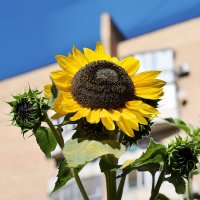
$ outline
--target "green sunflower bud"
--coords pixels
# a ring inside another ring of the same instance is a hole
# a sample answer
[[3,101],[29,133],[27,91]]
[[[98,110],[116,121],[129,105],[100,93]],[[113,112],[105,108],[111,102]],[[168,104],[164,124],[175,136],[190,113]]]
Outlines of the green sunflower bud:
[[193,170],[197,168],[198,160],[198,156],[200,153],[200,146],[197,142],[191,141],[187,140],[189,139],[184,140],[183,141],[181,137],[178,137],[178,138],[168,146],[169,165],[171,173],[172,173],[176,174],[185,178],[188,178],[189,173]]
[[13,95],[14,99],[11,103],[10,101],[9,104],[12,108],[12,109],[11,113],[13,117],[12,120],[12,124],[21,128],[23,134],[29,130],[36,130],[40,125],[43,118],[43,116],[42,111],[45,105],[44,100],[40,95],[42,93],[37,90],[32,90],[29,88],[30,89],[26,91],[21,94],[14,96]]

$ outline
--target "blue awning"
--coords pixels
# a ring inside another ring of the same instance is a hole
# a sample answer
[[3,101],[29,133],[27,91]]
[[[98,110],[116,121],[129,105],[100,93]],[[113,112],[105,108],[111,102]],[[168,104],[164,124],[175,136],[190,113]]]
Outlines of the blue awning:
[[66,54],[70,51],[73,44],[80,48],[85,47],[94,48],[95,44],[100,38],[100,15],[104,12],[109,12],[115,22],[126,38],[131,38],[143,34],[177,23],[200,16],[200,0],[170,0],[166,1],[160,0],[125,0],[121,1],[115,0],[40,0],[29,1],[25,0],[20,0],[16,1],[10,0],[1,1],[0,10],[0,70],[1,68],[0,79],[2,80],[55,62],[55,54]]

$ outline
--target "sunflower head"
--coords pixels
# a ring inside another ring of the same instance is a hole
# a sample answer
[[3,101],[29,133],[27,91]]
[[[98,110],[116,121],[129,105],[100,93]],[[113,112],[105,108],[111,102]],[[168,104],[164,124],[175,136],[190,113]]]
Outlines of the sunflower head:
[[183,140],[181,139],[183,138],[177,137],[175,141],[170,144],[169,143],[168,149],[169,163],[170,169],[172,173],[177,174],[183,177],[188,178],[189,173],[193,170],[197,168],[198,160],[198,156],[200,153],[200,147],[199,143],[192,141],[187,140],[189,139]]
[[[96,125],[100,124],[104,126],[107,131],[114,131],[118,126],[124,134],[130,137],[134,137],[135,133],[133,132],[140,130],[140,125],[148,125],[148,119],[152,119],[159,113],[155,106],[158,100],[159,101],[163,94],[163,88],[165,82],[155,78],[161,73],[158,71],[149,71],[138,74],[136,74],[139,67],[139,60],[138,60],[131,56],[120,60],[107,54],[100,42],[98,42],[95,51],[87,48],[84,48],[83,52],[74,47],[71,54],[67,56],[58,55],[56,58],[62,70],[52,71],[51,77],[56,86],[59,91],[55,102],[52,108],[56,113],[52,118],[58,118],[66,115],[70,113],[74,115],[69,119],[72,121],[78,121],[82,119],[86,120],[88,124]],[[51,84],[46,84],[45,89],[46,96],[48,99],[51,95]]]
[[11,113],[13,117],[12,120],[12,124],[13,124],[21,128],[23,134],[29,130],[36,130],[40,125],[43,117],[42,114],[42,107],[44,106],[44,102],[43,98],[40,97],[41,92],[40,92],[37,90],[33,90],[29,89],[21,94],[14,96],[13,95],[14,99],[11,103],[10,101],[9,104],[12,108],[12,109]]

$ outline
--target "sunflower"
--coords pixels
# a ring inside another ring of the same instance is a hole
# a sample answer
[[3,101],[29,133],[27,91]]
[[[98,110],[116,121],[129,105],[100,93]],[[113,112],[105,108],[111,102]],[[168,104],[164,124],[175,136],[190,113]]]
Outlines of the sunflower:
[[[165,82],[156,78],[160,73],[160,71],[148,71],[138,74],[135,73],[139,70],[140,61],[131,56],[120,60],[107,54],[104,48],[100,42],[97,42],[95,51],[84,47],[83,53],[74,46],[72,50],[72,54],[69,53],[68,56],[57,55],[56,58],[61,70],[54,71],[50,74],[52,79],[59,91],[55,103],[52,108],[57,113],[51,118],[56,119],[69,113],[74,114],[70,119],[72,121],[76,121],[82,118],[86,118],[87,122],[93,124],[102,123],[107,130],[114,130],[116,125],[127,135],[130,137],[134,137],[134,130],[139,131],[139,124],[145,125],[149,123],[146,119],[153,118],[159,113],[157,109],[146,103],[144,103],[145,99],[158,101],[163,95],[163,88]],[[51,95],[51,84],[46,84],[45,89],[46,96],[48,99]]]

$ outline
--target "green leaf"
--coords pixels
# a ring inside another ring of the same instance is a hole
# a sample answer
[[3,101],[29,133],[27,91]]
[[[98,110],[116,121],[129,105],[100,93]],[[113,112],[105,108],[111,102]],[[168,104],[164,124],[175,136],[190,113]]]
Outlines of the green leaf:
[[164,158],[166,154],[166,147],[161,144],[156,143],[152,138],[150,141],[150,143],[146,151],[139,158],[132,162],[128,164],[125,162],[123,166],[121,168],[123,171],[122,176],[125,175],[126,175],[132,171],[132,170],[136,169],[140,171],[148,171],[151,173],[155,173],[159,170],[160,166],[160,165],[163,161]]
[[191,175],[196,175],[200,174],[200,164],[198,164],[197,167],[197,169],[196,169],[191,172],[193,174]]
[[186,184],[183,178],[182,177],[177,175],[177,176],[173,174],[171,174],[171,176],[165,179],[167,181],[173,184],[175,188],[176,193],[180,194],[184,194],[186,189]]
[[160,166],[160,161],[161,163],[163,159],[162,159],[161,155],[160,155],[156,156],[157,157],[151,159],[151,160],[144,163],[142,164],[144,165],[138,166],[137,165],[137,170],[140,171],[148,171],[152,174],[155,174],[158,170],[159,172]]
[[54,104],[58,94],[58,90],[53,80],[52,81],[51,92],[51,96],[48,101],[48,104],[50,107],[54,105],[52,104]]
[[37,129],[35,134],[36,138],[36,140],[38,144],[39,145],[41,150],[43,151],[46,156],[46,157],[50,158],[51,156],[51,152],[55,150],[57,143],[57,142],[50,128],[42,127],[41,127]]
[[112,155],[116,157],[117,158],[119,158],[125,150],[125,148],[123,145],[111,140],[97,141],[93,140],[89,140],[69,139],[65,144],[63,151],[64,156],[68,164],[68,166],[73,168],[82,165],[84,165],[89,162],[95,159],[105,155]]
[[[54,192],[60,189],[70,180],[74,177],[73,174],[70,169],[67,165],[66,161],[64,158],[63,161],[61,163],[59,167],[59,171],[57,177],[58,177],[53,191]],[[77,168],[77,172],[79,173],[81,171],[84,166],[79,166],[81,167]]]
[[156,199],[157,200],[170,200],[168,197],[163,194],[159,193],[159,194]]
[[179,119],[167,118],[165,118],[166,121],[173,124],[174,125],[180,129],[185,131],[186,133],[190,135],[191,133],[191,127],[188,125],[183,121]]

